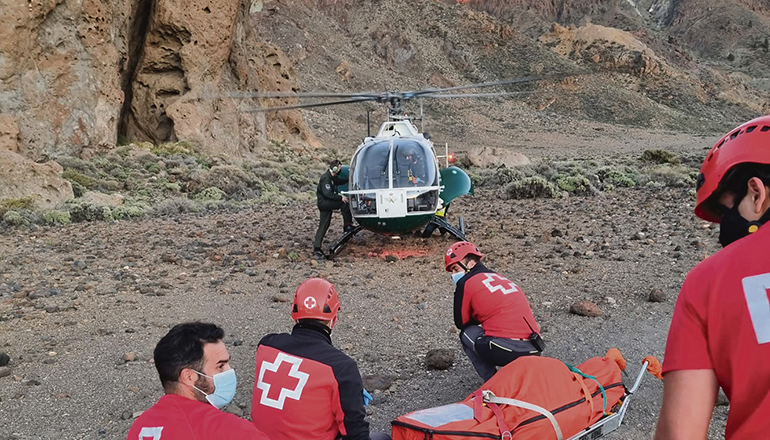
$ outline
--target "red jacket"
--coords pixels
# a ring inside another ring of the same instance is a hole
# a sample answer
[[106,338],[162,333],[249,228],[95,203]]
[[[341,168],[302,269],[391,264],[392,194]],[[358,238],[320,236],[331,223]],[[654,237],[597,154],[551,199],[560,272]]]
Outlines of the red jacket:
[[166,394],[154,405],[143,413],[133,424],[128,433],[127,440],[219,440],[223,439],[238,440],[269,440],[267,436],[258,430],[248,421],[231,414],[222,412],[209,404],[174,394]]
[[345,440],[369,440],[369,430],[363,403],[363,384],[355,361],[333,346],[327,329],[319,323],[300,323],[295,326],[291,334],[273,334],[265,336],[260,342],[256,357],[256,371],[251,414],[254,425],[274,440],[294,440],[298,439],[331,440],[341,437]]
[[457,328],[462,329],[469,325],[480,323],[486,336],[527,339],[532,332],[540,332],[527,299],[521,289],[511,281],[487,268],[482,263],[477,263],[457,284],[454,297],[454,317]]

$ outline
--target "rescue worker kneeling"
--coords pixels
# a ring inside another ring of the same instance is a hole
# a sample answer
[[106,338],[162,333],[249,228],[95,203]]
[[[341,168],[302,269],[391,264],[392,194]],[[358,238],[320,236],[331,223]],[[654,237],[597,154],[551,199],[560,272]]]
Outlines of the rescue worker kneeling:
[[[320,278],[311,278],[300,285],[295,293],[291,315],[296,324],[290,334],[269,334],[260,341],[256,356],[256,377],[253,396],[251,417],[254,425],[274,440],[297,439],[332,440],[339,438],[346,440],[370,440],[370,434],[364,404],[365,391],[356,362],[332,345],[330,335],[337,321],[340,304],[335,287],[329,282]],[[389,440],[390,436],[380,433],[372,433],[371,438],[377,440]]]
[[460,337],[465,351],[478,373],[485,382],[496,373],[498,366],[504,366],[519,357],[530,355],[540,355],[545,345],[529,304],[522,290],[515,284],[504,277],[486,268],[480,261],[483,255],[474,244],[467,242],[457,242],[448,249],[445,255],[445,270],[452,273],[452,278],[456,285],[454,297],[454,319],[456,327],[461,330]]

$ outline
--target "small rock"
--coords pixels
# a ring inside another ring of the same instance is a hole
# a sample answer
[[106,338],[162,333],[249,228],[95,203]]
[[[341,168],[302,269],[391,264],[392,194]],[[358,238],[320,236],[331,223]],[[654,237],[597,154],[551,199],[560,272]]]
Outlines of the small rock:
[[43,364],[49,365],[57,363],[55,358],[47,358],[42,361]]
[[665,302],[666,300],[666,296],[662,289],[658,288],[654,288],[650,293],[649,298],[649,302],[658,302],[656,303]]
[[33,379],[26,381],[24,384],[27,386],[40,386],[41,384],[41,382],[35,379]]
[[4,352],[0,352],[0,367],[3,367],[7,365],[10,361],[10,356]]
[[551,232],[551,236],[554,237],[563,237],[563,233],[561,230],[554,228]]
[[590,301],[585,300],[574,303],[570,308],[570,313],[576,314],[580,316],[595,317],[601,316],[602,312],[597,305]]
[[447,349],[431,349],[426,355],[425,362],[427,369],[445,370],[453,365],[455,354],[453,350]]
[[59,310],[58,306],[54,305],[50,305],[45,307],[45,311],[48,313],[55,313],[59,311]]
[[364,386],[368,391],[379,390],[386,390],[391,387],[392,383],[392,378],[387,375],[367,375],[362,378]]
[[635,240],[641,240],[645,238],[645,234],[642,232],[637,232],[632,238]]
[[67,393],[59,393],[55,394],[55,396],[57,399],[71,398],[71,396]]
[[609,305],[613,307],[617,307],[617,303],[615,299],[609,296],[605,298],[605,302]]
[[134,352],[128,352],[124,354],[122,358],[124,361],[125,362],[132,362],[136,360],[137,358],[136,353]]
[[385,261],[388,262],[395,262],[399,260],[399,259],[397,256],[393,255],[388,255],[385,257]]
[[318,261],[314,260],[310,260],[310,263],[311,267],[315,268],[318,267]]
[[124,420],[128,420],[132,418],[132,412],[130,411],[123,411],[121,415],[121,419]]
[[286,303],[290,302],[293,300],[289,296],[278,294],[271,296],[271,301],[273,302]]
[[3,377],[9,376],[11,374],[12,370],[10,367],[0,367],[0,378]]
[[422,302],[418,304],[417,305],[418,310],[425,310],[427,307],[427,303],[423,302]]

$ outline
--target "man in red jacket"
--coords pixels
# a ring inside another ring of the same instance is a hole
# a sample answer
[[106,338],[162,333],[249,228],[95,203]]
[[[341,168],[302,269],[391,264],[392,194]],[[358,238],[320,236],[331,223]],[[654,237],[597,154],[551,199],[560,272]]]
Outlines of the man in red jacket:
[[664,384],[663,402],[656,433],[656,440],[705,439],[720,385],[730,402],[725,438],[729,440],[767,439],[770,432],[770,302],[770,258],[766,255],[770,245],[770,227],[764,225],[770,220],[770,116],[764,116],[748,122],[732,130],[714,145],[704,161],[697,182],[695,215],[707,221],[720,223],[719,241],[725,247],[700,263],[687,275],[677,300],[668,336],[663,366]]
[[539,355],[546,348],[529,304],[522,290],[515,284],[504,277],[486,268],[480,261],[483,255],[474,244],[467,242],[457,242],[448,249],[445,255],[445,270],[450,272],[456,287],[454,297],[454,319],[456,327],[461,330],[460,337],[465,351],[477,371],[484,381],[488,380],[497,372],[497,367],[506,365],[520,356]]
[[[300,285],[295,293],[291,315],[296,324],[291,334],[269,334],[260,341],[256,357],[256,375],[252,405],[252,420],[255,426],[274,440],[302,439],[325,440],[369,440],[370,436],[364,405],[364,387],[355,361],[332,345],[330,335],[336,323],[340,304],[336,290],[330,282],[320,278],[311,278]],[[374,433],[371,438],[379,440],[391,439],[386,434]]]
[[175,325],[159,342],[154,351],[154,360],[165,394],[158,402],[142,414],[133,424],[128,433],[127,440],[219,440],[223,439],[256,440],[270,440],[245,419],[221,411],[233,398],[236,388],[235,372],[230,365],[230,355],[223,341],[224,331],[213,324],[194,322]]

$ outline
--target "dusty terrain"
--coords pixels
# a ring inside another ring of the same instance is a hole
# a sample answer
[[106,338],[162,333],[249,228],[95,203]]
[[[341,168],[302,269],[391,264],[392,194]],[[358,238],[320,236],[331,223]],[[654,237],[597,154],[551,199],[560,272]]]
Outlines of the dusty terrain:
[[[153,364],[149,362],[155,342],[177,322],[196,319],[217,322],[227,330],[226,340],[240,379],[235,402],[248,417],[254,376],[254,347],[263,334],[290,329],[288,302],[298,284],[307,277],[324,276],[335,282],[341,294],[342,316],[333,336],[336,345],[358,360],[362,375],[384,374],[394,381],[388,391],[376,392],[371,419],[374,429],[388,430],[391,419],[412,410],[460,400],[482,383],[461,351],[451,320],[452,282],[441,266],[442,252],[452,241],[448,238],[390,240],[367,232],[355,239],[336,261],[316,263],[308,258],[316,221],[316,208],[295,203],[286,206],[262,205],[237,212],[128,221],[81,223],[59,228],[12,229],[0,236],[0,351],[10,354],[10,375],[0,378],[0,438],[123,438],[135,414],[150,407],[162,393]],[[504,201],[490,188],[454,203],[453,219],[465,215],[469,237],[481,247],[488,265],[518,282],[528,296],[548,342],[547,354],[574,363],[602,354],[611,346],[619,347],[635,370],[642,357],[652,353],[662,359],[666,334],[679,286],[688,270],[707,255],[717,250],[715,229],[692,216],[693,198],[687,188],[655,191],[644,189],[617,190],[590,197]],[[625,424],[612,438],[651,439],[662,393],[662,383],[648,377],[630,408]],[[423,359],[430,348],[449,348],[455,351],[455,365],[446,371],[427,371]],[[577,300],[593,300],[604,313],[600,318],[580,317],[569,313],[569,306]],[[591,141],[584,157],[605,156],[615,148],[616,139],[602,136]],[[702,152],[715,138],[680,138],[680,151]],[[725,407],[718,407],[713,439],[723,430]],[[647,302],[652,289],[661,289],[668,299],[662,303]],[[413,255],[388,263],[384,255],[404,251]],[[648,140],[629,137],[630,148],[647,148]],[[335,218],[328,238],[341,231],[340,218]]]

